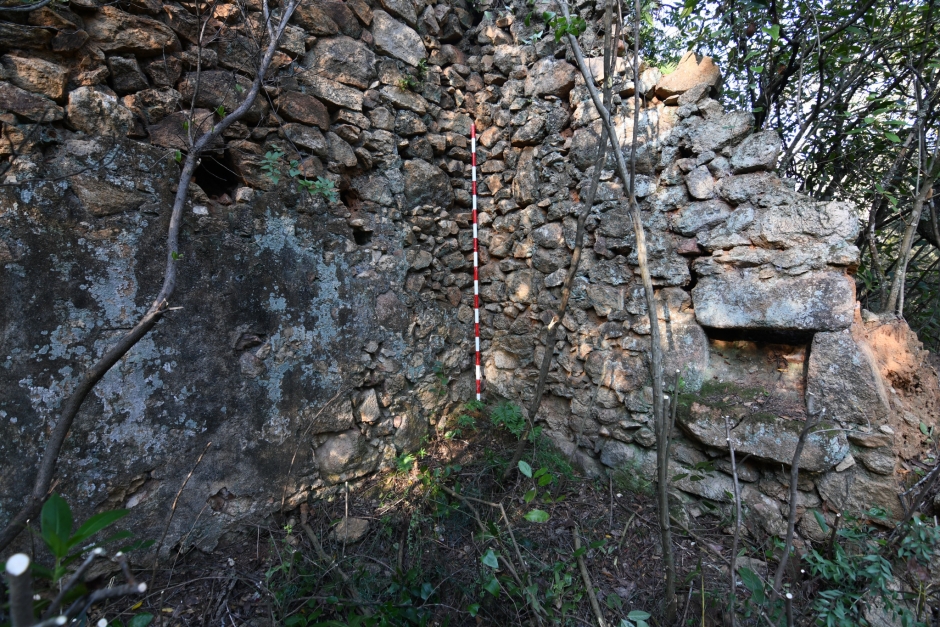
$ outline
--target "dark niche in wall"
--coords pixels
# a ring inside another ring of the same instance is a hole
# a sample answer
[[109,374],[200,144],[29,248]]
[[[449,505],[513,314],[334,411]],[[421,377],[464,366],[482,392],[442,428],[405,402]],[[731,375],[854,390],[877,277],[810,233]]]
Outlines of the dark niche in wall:
[[207,154],[201,158],[201,162],[194,172],[194,180],[210,198],[217,199],[225,194],[233,198],[235,189],[242,183],[232,167],[231,160],[227,155],[223,157]]

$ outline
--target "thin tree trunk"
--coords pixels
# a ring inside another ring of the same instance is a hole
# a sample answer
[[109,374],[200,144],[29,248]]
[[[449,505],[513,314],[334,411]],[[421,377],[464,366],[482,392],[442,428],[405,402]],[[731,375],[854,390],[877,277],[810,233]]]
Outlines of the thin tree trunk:
[[259,65],[259,71],[242,103],[213,127],[212,131],[201,136],[193,142],[185,158],[177,189],[167,234],[166,264],[163,284],[160,291],[148,310],[133,328],[116,342],[99,360],[86,370],[73,391],[64,402],[57,422],[45,446],[32,491],[25,505],[0,533],[0,551],[6,548],[24,529],[28,521],[38,515],[48,495],[55,473],[59,454],[74,421],[88,395],[111,368],[156,325],[169,309],[169,300],[175,291],[180,261],[179,248],[179,233],[183,211],[194,172],[205,149],[228,128],[248,112],[260,92],[264,78],[276,51],[276,47],[299,0],[291,0],[284,9],[284,14],[276,32],[277,37],[272,39]]
[[925,177],[915,199],[912,212],[902,240],[898,266],[896,270],[890,294],[885,309],[889,311],[894,311],[899,315],[903,316],[903,289],[907,267],[910,260],[910,256],[913,243],[913,236],[917,229],[925,202],[940,174],[940,169],[934,167],[930,176]]
[[[883,267],[877,247],[876,231],[877,219],[884,202],[885,195],[881,193],[873,203],[869,213],[869,218],[866,232],[868,245],[872,261],[872,267],[879,282],[878,310],[882,310],[884,303],[884,287],[887,281]],[[906,156],[914,137],[916,130],[912,130],[901,149],[891,168],[882,179],[881,185],[886,191],[892,179]]]
[[808,418],[798,438],[791,464],[789,490],[789,506],[787,530],[782,556],[775,573],[771,595],[772,602],[781,596],[782,583],[788,561],[793,548],[793,543],[797,513],[799,467],[803,449],[812,429],[820,422],[820,416]]
[[[536,417],[543,397],[546,380],[554,354],[557,331],[566,313],[573,284],[581,259],[586,220],[592,209],[603,166],[607,159],[609,140],[607,130],[603,128],[589,190],[578,217],[575,243],[567,275],[563,284],[559,309],[548,325],[545,343],[545,348],[535,392],[528,411],[528,424],[516,447],[514,454],[502,475],[503,481],[507,480],[516,468],[524,452],[528,437],[534,427]],[[604,100],[609,106],[612,96],[612,91],[607,77],[612,76],[615,56],[611,48],[612,40],[610,35],[611,17],[611,9],[608,3],[605,15],[604,75],[605,79]]]
[[737,597],[736,586],[737,566],[736,562],[739,542],[741,522],[741,508],[740,487],[734,445],[731,431],[730,418],[725,416],[726,437],[729,447],[732,471],[735,521],[732,543],[730,568],[729,599],[731,627],[737,627],[737,620],[736,607]]
[[[638,263],[646,301],[650,326],[651,343],[650,350],[653,391],[653,417],[660,433],[665,433],[664,424],[667,420],[664,410],[661,333],[658,321],[656,299],[649,270],[645,231],[635,193],[636,163],[636,150],[639,120],[639,109],[643,97],[637,92],[634,96],[634,125],[629,168],[627,167],[609,111],[603,104],[586,65],[582,51],[576,37],[568,33],[567,39],[594,105],[599,114],[613,146],[618,174],[629,188],[629,203],[635,235]],[[675,594],[674,565],[668,509],[668,503],[660,502],[660,529],[667,572],[666,607],[668,618],[672,620],[676,609]],[[639,0],[635,0],[633,73],[635,88],[639,89],[639,23],[640,7]],[[562,0],[559,4],[564,17],[570,21],[570,13],[566,3]],[[666,460],[659,460],[660,464]]]

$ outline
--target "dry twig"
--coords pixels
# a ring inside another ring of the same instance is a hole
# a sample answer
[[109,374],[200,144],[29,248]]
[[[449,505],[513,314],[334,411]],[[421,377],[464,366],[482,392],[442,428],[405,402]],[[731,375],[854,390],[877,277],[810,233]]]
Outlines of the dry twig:
[[[610,144],[607,128],[603,128],[598,148],[589,190],[578,216],[575,243],[569,266],[561,292],[561,298],[557,313],[553,313],[547,327],[544,352],[534,395],[528,411],[528,423],[524,432],[517,445],[513,456],[502,475],[503,482],[515,471],[524,451],[528,437],[534,425],[544,393],[547,377],[555,350],[555,340],[558,329],[566,313],[574,281],[577,275],[581,260],[586,221],[592,210],[603,166],[606,161]],[[610,28],[611,12],[609,4],[606,11],[605,46],[605,76],[611,76],[615,57],[611,49]],[[605,81],[604,101],[608,107],[612,97],[610,81]],[[593,78],[586,75],[585,80],[589,81]]]
[[171,506],[171,511],[161,536],[160,540],[156,546],[154,560],[151,572],[151,582],[155,583],[155,575],[159,560],[159,553],[162,548],[177,507],[179,499],[182,493],[204,456],[213,442],[209,441],[197,459],[193,467],[186,477],[177,493]]
[[[335,569],[342,581],[346,586],[354,600],[358,603],[362,603],[362,598],[357,588],[352,580],[339,564],[325,552],[314,531],[307,523],[302,523],[301,526],[311,543],[318,557],[322,561],[329,567]],[[367,613],[372,614],[368,610],[364,609]]]
[[725,415],[726,436],[730,451],[730,458],[732,469],[733,488],[734,492],[735,520],[731,554],[731,566],[729,570],[730,581],[729,588],[731,627],[736,627],[736,576],[737,554],[741,522],[741,506],[740,491],[735,454],[734,443],[732,438],[730,421],[729,417]]
[[594,591],[593,585],[583,557],[580,553],[581,546],[579,526],[575,525],[572,530],[579,569],[593,610],[597,619],[599,627],[607,627],[607,625],[602,612],[596,595]]

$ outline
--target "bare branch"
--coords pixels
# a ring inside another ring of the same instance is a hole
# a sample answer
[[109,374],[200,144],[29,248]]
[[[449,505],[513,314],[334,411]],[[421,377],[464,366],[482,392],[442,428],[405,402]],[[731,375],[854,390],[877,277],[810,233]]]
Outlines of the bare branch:
[[18,7],[8,6],[0,6],[0,12],[28,12],[37,10],[51,3],[54,0],[42,0],[38,2],[30,5]]
[[[576,558],[583,581],[593,610],[597,619],[598,627],[608,627],[603,614],[600,608],[597,597],[594,591],[592,582],[582,554],[578,553]],[[580,551],[581,547],[579,526],[575,525],[572,529],[572,533],[576,552]]]
[[67,595],[77,584],[81,582],[85,573],[96,559],[104,555],[105,552],[103,548],[97,547],[89,553],[89,554],[65,585],[44,613],[42,619],[51,619],[58,610]]
[[48,494],[61,448],[86,397],[106,373],[138,342],[151,330],[168,310],[169,301],[175,290],[180,262],[179,249],[179,234],[183,213],[191,182],[201,154],[228,128],[243,117],[253,105],[261,89],[263,81],[276,51],[276,46],[300,0],[290,0],[284,10],[275,38],[269,44],[259,65],[259,70],[242,103],[209,131],[196,139],[187,155],[181,172],[168,229],[165,273],[162,287],[149,309],[135,326],[112,346],[97,362],[90,366],[63,405],[59,418],[45,447],[32,492],[25,506],[0,533],[0,550],[4,550],[25,527],[27,521],[38,514]]
[[821,414],[814,417],[807,418],[804,426],[800,433],[791,463],[789,494],[789,508],[787,530],[783,552],[776,571],[771,592],[771,602],[779,598],[783,578],[790,555],[793,549],[793,544],[796,520],[800,458],[807,439],[811,431],[819,422]]
[[151,576],[151,583],[156,582],[156,571],[159,560],[159,553],[162,548],[171,523],[177,508],[179,499],[182,493],[204,456],[211,446],[212,442],[208,441],[205,447],[181,485],[172,503],[170,513],[160,539],[156,546],[154,559]]
[[12,627],[29,627],[34,623],[33,609],[32,586],[30,568],[31,562],[29,557],[22,553],[17,553],[6,561],[5,571],[9,588],[10,608],[12,623]]
[[75,602],[68,610],[65,615],[71,619],[85,613],[95,604],[101,601],[113,598],[143,594],[147,589],[147,584],[143,583],[129,583],[121,585],[102,589],[96,591],[86,598],[84,597]]

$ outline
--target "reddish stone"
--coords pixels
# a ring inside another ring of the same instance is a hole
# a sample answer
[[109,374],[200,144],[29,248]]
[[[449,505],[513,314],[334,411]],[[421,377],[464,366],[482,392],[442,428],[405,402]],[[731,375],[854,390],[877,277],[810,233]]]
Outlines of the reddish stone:
[[294,91],[288,91],[279,96],[277,102],[278,108],[276,112],[288,120],[309,125],[315,125],[325,132],[330,128],[330,118],[326,106],[313,96]]

